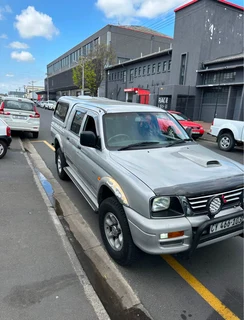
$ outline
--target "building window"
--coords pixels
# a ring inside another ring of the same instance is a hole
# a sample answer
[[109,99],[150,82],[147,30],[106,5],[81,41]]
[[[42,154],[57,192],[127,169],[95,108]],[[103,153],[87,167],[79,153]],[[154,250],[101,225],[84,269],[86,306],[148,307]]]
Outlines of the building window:
[[168,71],[172,70],[171,69],[171,60],[169,60],[168,63]]
[[133,81],[134,69],[130,69],[130,79],[129,77],[130,80],[128,81],[132,82]]
[[235,81],[236,72],[207,72],[209,73],[204,73],[204,77],[203,84],[213,84],[226,83],[230,83],[234,81]]
[[161,62],[158,62],[157,68],[157,72],[160,73],[161,71]]
[[143,66],[143,75],[147,74],[146,73],[146,66]]
[[117,72],[117,80],[121,79],[120,78],[120,72]]
[[127,78],[126,71],[123,71],[123,81],[125,84],[126,80],[126,76]]
[[151,66],[152,65],[148,65],[147,70],[147,74],[149,75],[150,74]]
[[121,70],[120,74],[120,78],[122,81],[123,77],[123,72]]
[[135,68],[134,75],[134,77],[137,77],[137,68]]
[[167,61],[164,61],[163,64],[163,72],[166,72],[167,68]]
[[155,74],[156,68],[155,62],[152,66],[152,74]]
[[141,67],[139,67],[138,70],[138,76],[141,76]]
[[114,73],[112,73],[111,76],[112,82],[114,79]]
[[186,53],[181,55],[181,60],[180,75],[179,83],[180,85],[184,85],[185,81],[186,69],[186,61],[187,57]]

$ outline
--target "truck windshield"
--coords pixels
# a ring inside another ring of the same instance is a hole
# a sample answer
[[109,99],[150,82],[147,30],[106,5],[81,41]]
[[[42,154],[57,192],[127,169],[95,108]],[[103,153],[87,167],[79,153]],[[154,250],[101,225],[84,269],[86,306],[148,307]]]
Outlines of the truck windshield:
[[134,149],[166,147],[168,145],[173,145],[172,142],[180,141],[184,142],[190,139],[186,132],[174,118],[174,117],[165,112],[132,112],[128,113],[117,113],[105,114],[103,117],[104,133],[105,145],[110,150],[129,150]]

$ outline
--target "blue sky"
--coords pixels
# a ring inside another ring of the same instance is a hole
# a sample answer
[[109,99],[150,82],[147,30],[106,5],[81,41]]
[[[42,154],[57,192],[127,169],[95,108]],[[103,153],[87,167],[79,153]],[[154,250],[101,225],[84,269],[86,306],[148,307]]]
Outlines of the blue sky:
[[[176,0],[80,0],[60,1],[58,2],[50,0],[0,0],[0,93],[5,93],[11,90],[24,90],[23,86],[28,84],[31,80],[35,81],[35,85],[43,85],[47,64],[104,26],[109,23],[131,24],[138,24],[150,27],[161,32],[173,36],[174,18],[173,9],[188,1]],[[243,5],[243,0],[233,0],[235,4]]]

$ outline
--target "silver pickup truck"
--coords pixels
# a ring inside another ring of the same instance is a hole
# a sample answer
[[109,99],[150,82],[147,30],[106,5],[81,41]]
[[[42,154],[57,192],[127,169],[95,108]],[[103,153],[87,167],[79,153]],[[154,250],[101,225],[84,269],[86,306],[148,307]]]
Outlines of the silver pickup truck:
[[[70,178],[94,210],[98,211],[100,230],[104,244],[111,257],[120,265],[129,265],[136,259],[139,249],[150,254],[171,254],[183,252],[193,253],[195,249],[239,235],[243,233],[244,177],[244,166],[217,154],[199,145],[191,139],[190,134],[168,113],[158,108],[146,105],[127,103],[105,99],[93,98],[85,97],[61,97],[57,103],[53,116],[51,130],[56,153],[56,163],[58,175],[62,179]],[[168,127],[172,129],[168,135]]]

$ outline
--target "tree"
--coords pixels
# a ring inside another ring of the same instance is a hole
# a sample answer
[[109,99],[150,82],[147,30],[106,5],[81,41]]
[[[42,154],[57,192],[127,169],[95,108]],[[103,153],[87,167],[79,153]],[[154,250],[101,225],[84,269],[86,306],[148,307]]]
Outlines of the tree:
[[78,66],[73,69],[73,81],[76,86],[82,89],[82,83],[83,63],[84,65],[84,72],[85,88],[89,89],[92,96],[96,96],[99,87],[104,79],[105,73],[105,67],[114,63],[115,59],[115,55],[111,47],[104,44],[100,44],[95,46],[86,57],[82,57],[80,58]]

